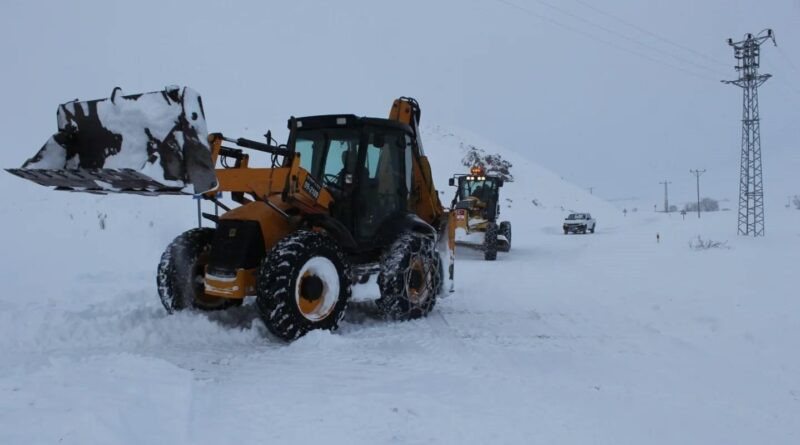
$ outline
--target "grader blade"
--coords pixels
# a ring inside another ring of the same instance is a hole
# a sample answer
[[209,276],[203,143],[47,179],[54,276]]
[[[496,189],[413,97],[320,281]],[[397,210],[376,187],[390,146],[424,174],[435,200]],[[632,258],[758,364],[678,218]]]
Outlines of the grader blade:
[[6,171],[42,185],[64,190],[98,193],[129,193],[150,195],[202,193],[217,188],[217,180],[212,161],[203,107],[200,96],[190,88],[168,87],[162,91],[123,96],[117,87],[108,99],[69,102],[58,106],[58,132],[49,139],[34,157],[25,162],[21,168]]

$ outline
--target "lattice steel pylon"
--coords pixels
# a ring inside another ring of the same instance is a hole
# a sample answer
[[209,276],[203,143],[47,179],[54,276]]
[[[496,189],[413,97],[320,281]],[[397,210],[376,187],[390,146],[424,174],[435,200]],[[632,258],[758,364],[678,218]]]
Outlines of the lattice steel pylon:
[[760,63],[760,47],[766,41],[771,39],[777,47],[772,29],[767,29],[756,35],[746,34],[744,39],[738,42],[728,39],[728,44],[734,48],[734,54],[737,61],[735,68],[739,75],[738,79],[730,81],[722,80],[723,83],[735,85],[743,89],[743,105],[740,177],[739,190],[738,235],[764,236],[763,188],[760,131],[758,99],[758,87],[771,77],[771,74],[758,74]]

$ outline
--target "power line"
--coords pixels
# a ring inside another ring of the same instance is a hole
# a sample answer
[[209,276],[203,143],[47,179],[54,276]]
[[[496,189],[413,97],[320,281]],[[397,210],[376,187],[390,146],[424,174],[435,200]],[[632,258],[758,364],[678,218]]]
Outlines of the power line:
[[693,61],[665,51],[659,48],[642,42],[634,38],[615,30],[606,27],[595,22],[563,9],[556,6],[543,0],[535,0],[536,2],[562,14],[568,16],[608,33],[623,39],[634,44],[676,59],[682,62],[710,72],[716,75],[720,75],[717,71],[706,66],[698,64]]
[[603,39],[574,27],[563,23],[541,14],[535,11],[521,6],[507,0],[495,0],[495,1],[524,12],[541,20],[589,38],[593,41],[601,43],[650,61],[654,62],[699,78],[716,82],[717,80],[706,75],[700,74],[672,64],[663,61],[644,54],[616,44],[611,41]]
[[[800,88],[791,83],[784,77],[779,76],[774,78],[779,82],[777,86],[800,96]],[[784,52],[781,46],[775,45],[776,50],[777,49],[786,65],[789,69],[800,75],[800,71],[786,52]],[[779,71],[774,63],[770,61],[765,63],[774,73]]]
[[800,74],[800,68],[798,68],[789,56],[783,51],[782,47],[778,46],[776,46],[776,47],[778,51],[793,71],[795,71],[799,76]]
[[[785,77],[777,76],[778,77],[772,76],[778,82],[777,86],[785,91],[796,94],[800,97],[800,88],[794,85],[787,81]],[[770,62],[765,63],[763,60],[762,64],[767,66],[771,71],[775,72],[782,71],[777,69],[776,70],[777,66]]]
[[582,0],[573,0],[576,2],[603,15],[611,18],[638,31],[648,35],[656,39],[680,49],[691,53],[715,63],[728,68],[729,64],[720,60],[699,52],[689,47],[671,40],[647,29],[625,20],[617,16],[602,10],[595,6]]

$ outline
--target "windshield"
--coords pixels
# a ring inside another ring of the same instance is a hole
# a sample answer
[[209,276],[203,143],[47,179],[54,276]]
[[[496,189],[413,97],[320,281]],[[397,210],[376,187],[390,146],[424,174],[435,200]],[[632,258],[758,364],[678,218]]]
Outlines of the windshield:
[[459,188],[459,196],[461,200],[471,196],[477,198],[482,201],[486,201],[490,198],[495,187],[494,181],[484,180],[465,180],[460,181]]
[[344,184],[346,171],[352,171],[357,160],[359,137],[359,131],[352,129],[334,129],[314,129],[298,131],[295,143],[295,151],[301,155],[300,165],[318,179],[341,188]]
[[579,220],[586,219],[584,214],[571,214],[565,219],[570,220]]

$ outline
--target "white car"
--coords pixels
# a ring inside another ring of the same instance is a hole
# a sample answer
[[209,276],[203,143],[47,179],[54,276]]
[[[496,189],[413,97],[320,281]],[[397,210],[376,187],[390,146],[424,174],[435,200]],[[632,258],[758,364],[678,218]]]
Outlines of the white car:
[[591,234],[595,232],[596,222],[589,213],[571,213],[563,222],[563,230],[565,235],[569,233],[586,233],[588,230]]

